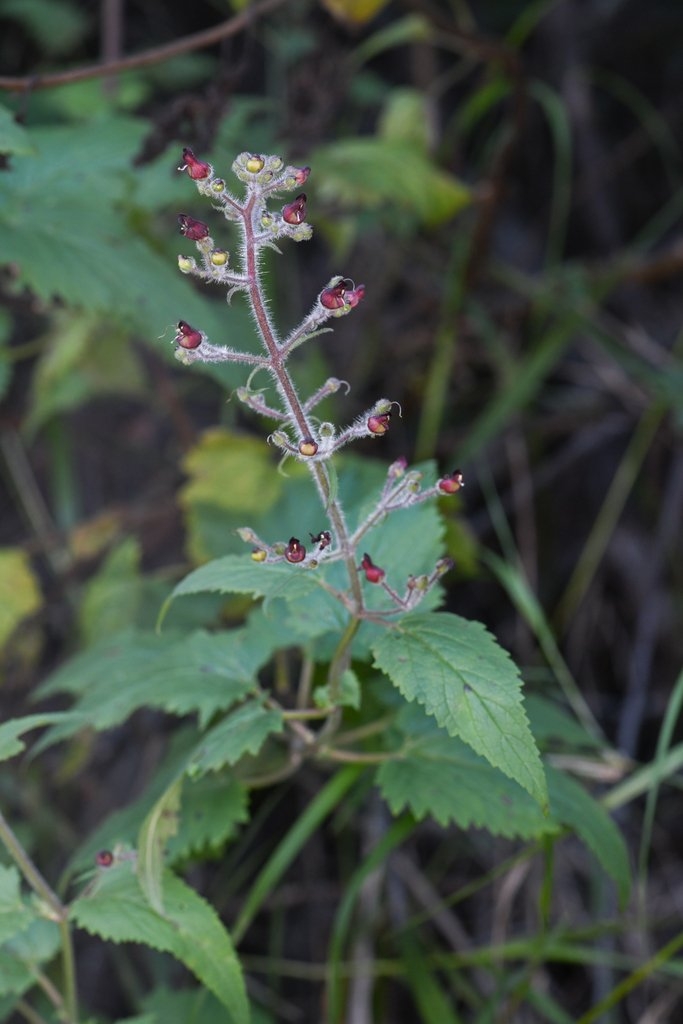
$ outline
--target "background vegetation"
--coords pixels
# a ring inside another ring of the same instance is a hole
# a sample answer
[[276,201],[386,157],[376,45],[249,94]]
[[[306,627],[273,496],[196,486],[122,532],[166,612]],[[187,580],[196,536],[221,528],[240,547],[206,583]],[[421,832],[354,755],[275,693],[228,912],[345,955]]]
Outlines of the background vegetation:
[[[243,306],[194,289],[176,270],[176,212],[206,216],[175,171],[184,144],[226,169],[239,150],[275,152],[314,168],[307,189],[315,240],[273,264],[271,304],[279,322],[294,323],[332,273],[349,274],[368,288],[362,306],[298,363],[303,384],[331,373],[353,382],[343,419],[389,394],[403,409],[386,438],[358,450],[368,458],[436,459],[443,472],[462,467],[468,483],[458,515],[448,512],[448,550],[458,564],[448,592],[448,609],[486,623],[523,668],[533,725],[533,694],[556,696],[575,716],[547,729],[557,764],[570,765],[614,813],[628,847],[635,886],[630,901],[575,839],[556,849],[551,884],[538,848],[430,822],[408,828],[392,858],[377,857],[382,875],[354,876],[359,860],[388,834],[389,814],[379,800],[359,816],[348,804],[304,846],[240,947],[264,1021],[319,1021],[326,949],[332,926],[349,981],[348,1021],[665,1021],[674,1019],[681,994],[680,746],[683,465],[681,84],[683,12],[677,0],[539,0],[392,0],[265,0],[241,11],[219,0],[185,4],[0,0],[0,265],[0,619],[2,720],[63,704],[35,698],[38,685],[70,655],[129,625],[152,627],[172,584],[193,565],[241,547],[227,525],[257,509],[270,476],[257,477],[264,449],[260,427],[225,397],[243,376],[231,368],[183,370],[172,359],[173,324],[182,316],[219,340],[252,335]],[[56,881],[111,813],[144,792],[175,727],[151,708],[104,735],[84,736],[3,767],[0,801],[46,876]],[[153,1012],[166,1021],[223,1019],[167,993],[184,980],[164,958],[110,947],[82,935],[82,1001],[106,1020]],[[228,844],[191,876],[230,923],[238,916],[243,889],[322,786],[312,771],[260,801],[236,855]],[[366,912],[347,933],[335,912],[344,894],[356,892]],[[550,924],[556,945],[537,956],[533,940],[539,912]],[[114,62],[108,73],[72,73],[104,61]],[[198,46],[193,33],[214,32]]]

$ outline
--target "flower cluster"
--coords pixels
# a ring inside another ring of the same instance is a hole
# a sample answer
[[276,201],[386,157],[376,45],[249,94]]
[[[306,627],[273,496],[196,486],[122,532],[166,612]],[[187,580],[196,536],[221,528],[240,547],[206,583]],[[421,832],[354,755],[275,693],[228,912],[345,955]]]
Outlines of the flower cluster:
[[343,446],[361,438],[382,438],[390,429],[392,416],[401,410],[396,402],[382,397],[345,428],[317,419],[312,413],[322,400],[350,385],[332,376],[306,400],[300,397],[286,364],[294,349],[314,338],[329,319],[347,315],[365,298],[365,286],[337,274],[319,292],[308,314],[286,337],[280,337],[270,319],[261,283],[260,254],[282,237],[300,241],[310,238],[313,230],[307,220],[308,195],[300,190],[290,202],[277,201],[280,194],[300,189],[309,178],[311,168],[287,165],[280,157],[244,152],[234,160],[231,170],[244,187],[242,197],[230,191],[224,179],[216,175],[213,166],[185,148],[180,169],[186,172],[198,190],[239,231],[238,262],[233,266],[228,251],[215,243],[208,225],[183,212],[177,217],[181,235],[195,246],[198,256],[178,255],[179,271],[226,287],[229,299],[237,292],[244,293],[256,323],[264,351],[260,356],[211,343],[201,330],[180,319],[175,336],[178,357],[183,363],[233,361],[268,372],[278,401],[269,404],[262,391],[243,386],[235,394],[244,405],[277,425],[267,438],[283,455],[307,463],[329,522],[318,533],[309,532],[310,544],[296,536],[269,544],[246,526],[237,532],[252,549],[252,558],[259,563],[280,562],[311,569],[336,561],[345,561],[349,577],[349,591],[334,593],[358,618],[366,614],[362,582],[381,588],[391,601],[389,613],[414,607],[452,565],[448,559],[441,559],[428,575],[407,578],[403,593],[396,592],[386,579],[386,572],[362,546],[367,533],[390,513],[439,496],[455,494],[465,484],[459,469],[441,478],[434,486],[423,486],[422,474],[400,459],[390,465],[384,486],[368,516],[351,532],[333,482],[329,461]]

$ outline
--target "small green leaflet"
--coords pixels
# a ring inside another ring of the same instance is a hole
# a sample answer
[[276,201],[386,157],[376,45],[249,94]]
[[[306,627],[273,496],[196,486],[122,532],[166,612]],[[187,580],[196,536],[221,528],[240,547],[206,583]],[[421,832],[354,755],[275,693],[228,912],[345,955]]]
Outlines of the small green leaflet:
[[155,949],[171,953],[196,975],[199,981],[216,996],[227,1010],[226,1024],[249,1024],[250,1014],[242,972],[230,937],[212,907],[192,889],[167,870],[163,876],[165,914],[161,915],[147,902],[138,878],[126,863],[111,868],[102,873],[94,890],[74,901],[70,909],[71,918],[77,926],[108,941],[142,943]]
[[458,736],[471,748],[529,792],[542,808],[547,808],[548,798],[542,763],[523,706],[519,673],[508,655],[480,623],[468,621],[449,613],[428,613],[407,616],[397,626],[387,629],[372,645],[375,663],[391,680],[407,700],[416,701],[452,736]]
[[137,873],[142,888],[151,906],[160,914],[164,914],[162,883],[165,850],[168,840],[177,833],[182,790],[182,775],[172,783],[155,803],[143,823],[139,833],[138,844]]

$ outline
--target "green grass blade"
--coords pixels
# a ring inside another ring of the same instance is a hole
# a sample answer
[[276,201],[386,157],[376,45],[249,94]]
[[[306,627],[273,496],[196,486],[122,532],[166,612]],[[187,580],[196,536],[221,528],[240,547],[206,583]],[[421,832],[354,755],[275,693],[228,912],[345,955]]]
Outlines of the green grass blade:
[[317,795],[280,843],[257,877],[246,899],[239,916],[232,930],[232,934],[236,945],[241,940],[259,909],[303,846],[354,783],[364,769],[364,766],[350,765],[337,773]]

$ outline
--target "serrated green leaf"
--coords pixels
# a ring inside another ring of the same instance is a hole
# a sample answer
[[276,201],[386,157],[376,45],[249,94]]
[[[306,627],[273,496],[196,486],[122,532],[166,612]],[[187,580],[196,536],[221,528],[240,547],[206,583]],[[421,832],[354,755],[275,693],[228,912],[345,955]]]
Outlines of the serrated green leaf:
[[230,937],[211,906],[183,882],[168,871],[163,877],[163,889],[166,912],[163,917],[146,901],[138,880],[128,865],[122,864],[102,874],[90,895],[79,898],[71,905],[70,916],[76,925],[108,941],[143,943],[157,950],[169,952],[184,964],[220,1001],[229,1013],[227,1020],[235,1024],[249,1024],[249,1008],[241,970]]
[[615,881],[621,905],[627,901],[631,887],[631,875],[628,852],[623,836],[606,810],[575,780],[564,773],[548,767],[547,774],[551,810],[555,819],[570,827],[583,841],[595,856],[603,869]]
[[234,765],[246,754],[256,755],[269,735],[282,731],[283,725],[282,713],[275,710],[266,710],[258,701],[249,701],[207,732],[188,763],[188,773],[195,778],[208,772],[215,771],[227,765]]
[[[158,245],[149,245],[149,211],[134,207],[136,173],[132,161],[149,126],[144,120],[124,117],[102,117],[85,124],[34,128],[28,133],[35,153],[14,157],[11,167],[0,176],[0,264],[11,263],[17,270],[19,283],[29,286],[41,298],[49,302],[55,297],[76,308],[100,312],[141,332],[155,348],[173,358],[173,323],[182,317],[196,324],[219,341],[229,323],[231,338],[246,350],[258,344],[246,308],[235,303],[226,316],[225,303],[210,303],[178,271],[174,260],[158,252]],[[212,368],[207,365],[198,370],[232,386],[243,379],[243,368],[225,363]],[[134,233],[137,222],[145,227],[144,235]],[[159,339],[167,327],[167,344]]]
[[226,842],[233,837],[239,826],[248,820],[247,791],[234,777],[208,775],[195,780],[189,779],[184,780],[178,832],[168,843],[167,856],[170,863],[198,854],[205,856],[217,853]]
[[255,597],[280,597],[287,600],[314,595],[320,588],[315,578],[316,570],[302,568],[284,563],[257,563],[247,554],[243,555],[230,555],[212,561],[192,572],[174,588],[170,599],[186,594],[209,592],[251,594]]
[[[76,709],[92,728],[103,730],[119,724],[142,706],[154,706],[174,715],[198,714],[200,725],[205,724],[216,711],[225,709],[245,697],[256,685],[255,674],[269,655],[268,649],[256,650],[243,629],[215,634],[198,631],[179,639],[129,632],[107,641],[83,653],[57,671],[39,690],[41,695],[62,691],[80,694]],[[75,729],[68,722],[64,728],[55,730],[49,738],[53,741],[71,735]]]
[[0,725],[0,762],[16,755],[24,750],[25,744],[19,737],[33,729],[56,723],[70,723],[75,729],[84,727],[85,721],[78,713],[53,712],[26,716],[8,721]]
[[25,552],[18,548],[2,548],[0,552],[0,649],[4,645],[19,623],[38,609],[42,600],[38,582]]
[[162,879],[164,868],[164,853],[169,839],[177,833],[183,781],[181,776],[175,780],[155,803],[142,825],[138,839],[137,850],[137,874],[142,888],[152,908],[162,915],[164,914]]
[[541,760],[523,708],[519,673],[508,655],[480,623],[465,620],[449,613],[428,613],[407,616],[397,625],[386,630],[372,645],[375,663],[392,681],[407,700],[415,700],[452,736],[457,736],[529,792],[542,807],[547,807],[547,792]]
[[404,735],[404,747],[397,759],[384,762],[377,771],[377,782],[394,815],[408,808],[419,820],[429,814],[443,826],[454,823],[464,829],[472,827],[483,828],[495,835],[531,839],[557,830],[557,826],[542,813],[540,807],[521,787],[474,752],[459,739],[449,735],[416,705],[403,708],[397,719],[397,725]]
[[13,866],[8,867],[0,864],[0,945],[26,929],[37,917],[35,911],[27,905],[21,894],[19,871]]

